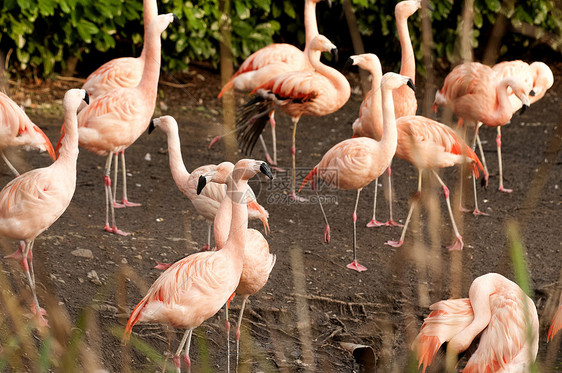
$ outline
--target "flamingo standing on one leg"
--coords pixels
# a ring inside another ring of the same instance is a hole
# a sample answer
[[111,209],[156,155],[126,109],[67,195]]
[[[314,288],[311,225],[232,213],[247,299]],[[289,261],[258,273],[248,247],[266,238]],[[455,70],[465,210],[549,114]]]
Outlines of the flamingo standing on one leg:
[[[92,101],[116,88],[134,88],[140,83],[148,51],[145,43],[139,57],[123,57],[114,59],[105,63],[88,76],[82,88],[88,91]],[[116,177],[118,170],[118,153],[115,154],[115,174],[113,188],[113,203],[115,208],[140,206],[142,204],[130,202],[128,199],[127,191],[125,155],[121,150],[122,176],[123,184],[122,199],[121,203],[117,203],[116,192],[118,181]],[[143,0],[144,34],[144,41],[148,36],[149,25],[154,18],[158,16],[158,12],[156,0]]]
[[[541,62],[534,62],[530,65],[525,62],[518,60],[513,61],[506,61],[496,64],[492,68],[502,79],[512,76],[522,79],[525,85],[525,89],[529,94],[529,102],[532,104],[542,98],[546,92],[553,84],[554,80],[552,72],[548,66]],[[497,133],[496,140],[498,155],[499,179],[499,186],[498,190],[502,192],[511,193],[512,189],[504,188],[503,181],[503,171],[501,149],[501,126],[497,126]],[[508,88],[509,97],[512,107],[512,112],[514,113],[521,109],[522,103]],[[477,131],[476,140],[481,151],[481,155],[484,162],[484,157],[480,140]]]
[[[356,253],[356,215],[358,200],[362,188],[369,184],[384,172],[390,163],[396,150],[397,142],[396,124],[392,96],[392,90],[404,85],[408,85],[414,90],[414,86],[410,78],[393,73],[387,73],[381,79],[380,88],[382,96],[383,130],[381,140],[377,141],[368,137],[351,138],[338,143],[325,153],[322,159],[304,179],[301,188],[314,178],[319,177],[332,186],[342,190],[357,190],[357,197],[354,211],[352,215],[353,223],[353,261],[346,267],[360,272],[368,269],[357,262]],[[374,75],[376,71],[381,69],[379,60],[375,54],[364,54],[351,57],[353,63],[369,71]],[[329,241],[329,225],[322,207],[322,212],[326,221],[325,236]],[[317,199],[321,206],[321,200]]]
[[403,243],[410,219],[414,209],[421,195],[422,174],[424,170],[431,170],[441,185],[444,193],[451,221],[456,238],[455,243],[447,248],[451,250],[462,250],[463,246],[462,238],[455,223],[449,197],[449,190],[435,170],[437,168],[449,167],[460,164],[471,164],[472,170],[476,178],[478,177],[478,167],[483,168],[478,158],[474,152],[451,128],[433,120],[422,116],[408,116],[397,119],[396,124],[398,135],[398,145],[396,151],[396,156],[413,164],[418,170],[418,188],[412,203],[399,241],[389,241],[385,244],[395,247],[400,247]]
[[[208,237],[207,244],[202,250],[210,250],[210,241],[211,227],[221,203],[225,198],[226,194],[226,186],[216,183],[212,183],[207,186],[201,194],[196,193],[199,177],[212,171],[217,166],[213,165],[207,165],[199,167],[189,174],[183,162],[177,123],[172,116],[163,116],[162,117],[153,119],[149,126],[148,132],[151,133],[155,128],[159,128],[166,133],[168,144],[169,163],[172,176],[178,188],[192,203],[199,214],[204,217],[208,225]],[[263,223],[266,230],[269,213],[255,201],[250,201],[248,204],[248,213],[249,219],[260,219]],[[248,186],[251,194],[251,188]]]
[[[281,43],[274,43],[260,49],[249,56],[242,64],[238,70],[224,86],[218,96],[219,100],[228,90],[233,89],[242,92],[250,92],[268,81],[274,77],[288,72],[312,69],[307,57],[306,53],[291,44]],[[322,0],[305,0],[304,9],[305,44],[305,51],[309,48],[310,43],[315,36],[318,35],[318,30],[316,16],[316,4]],[[275,165],[277,164],[277,156],[274,111],[273,109],[269,114],[273,140],[273,160],[269,155],[261,134],[260,139],[268,162]],[[221,136],[217,136],[212,141],[209,147],[220,140]]]
[[[252,229],[248,229],[243,259],[243,268],[238,286],[235,293],[242,297],[242,303],[236,326],[236,366],[238,366],[239,358],[239,350],[240,328],[246,302],[249,296],[253,295],[263,288],[267,282],[276,260],[276,256],[269,253],[269,246],[267,241],[259,231]],[[222,249],[227,241],[232,217],[232,204],[225,199],[220,206],[215,219],[214,232],[217,251]],[[223,184],[227,183],[234,168],[233,164],[229,162],[223,162],[217,166],[215,170],[207,174],[201,176],[201,180],[198,186],[198,194],[201,190],[205,191],[208,181]],[[228,302],[225,306],[227,332],[231,328],[228,319]],[[229,339],[227,336],[227,346],[229,346]]]
[[33,123],[25,113],[23,109],[12,100],[5,94],[0,91],[0,155],[6,164],[16,177],[20,174],[9,161],[5,155],[3,149],[10,146],[28,146],[36,148],[42,151],[47,151],[53,160],[56,159],[53,147],[47,136],[42,132],[40,128]]
[[[421,7],[421,0],[406,0],[398,3],[395,8],[395,15],[398,34],[401,47],[401,65],[400,74],[411,78],[415,85],[415,57],[408,29],[407,20],[412,15]],[[376,94],[380,95],[377,83],[377,89],[369,91],[365,97],[361,105],[358,119],[352,124],[353,132],[353,137],[359,137],[364,136],[373,138],[379,142],[382,132],[382,117],[380,107],[380,98],[375,101],[371,101],[371,95]],[[408,115],[415,115],[417,108],[417,102],[414,91],[406,87],[401,87],[393,92],[393,100],[396,119]],[[393,219],[392,200],[391,168],[389,166],[388,171],[389,203],[389,219],[385,224],[376,220],[376,203],[378,187],[378,177],[375,181],[375,191],[373,203],[373,217],[366,227],[391,226],[402,226]],[[371,102],[376,102],[376,105],[371,105]],[[371,117],[374,116],[375,120]]]
[[447,352],[447,369],[454,369],[457,363],[457,355],[467,349],[476,337],[481,333],[479,345],[468,361],[463,373],[492,372],[526,372],[536,357],[538,350],[539,322],[535,304],[522,290],[518,285],[499,274],[489,273],[475,279],[470,287],[468,299],[450,299],[433,304],[430,308],[432,311],[424,321],[421,329],[412,346],[417,353],[419,365],[423,365],[423,373],[432,361],[443,343],[448,341]]
[[29,171],[19,176],[6,185],[0,192],[0,235],[16,240],[25,241],[24,245],[15,253],[7,257],[20,259],[33,295],[33,304],[32,309],[43,326],[48,324],[44,318],[45,312],[39,305],[36,293],[32,257],[32,251],[35,238],[53,224],[64,212],[70,203],[76,187],[76,163],[78,155],[77,110],[82,100],[88,103],[88,96],[85,90],[72,89],[65,94],[63,105],[65,113],[66,135],[62,142],[60,154],[57,160],[50,166]]
[[553,318],[550,326],[548,332],[547,342],[551,341],[554,337],[562,328],[562,293],[560,299],[561,304],[559,305],[558,309]]
[[221,251],[210,251],[193,254],[172,264],[153,284],[146,295],[132,311],[126,327],[125,338],[130,334],[134,325],[138,322],[159,322],[187,330],[174,356],[174,363],[179,373],[181,369],[180,355],[186,342],[184,361],[189,370],[191,363],[189,356],[189,348],[192,331],[204,321],[214,315],[227,301],[237,288],[243,268],[243,252],[247,239],[247,225],[248,219],[246,203],[248,180],[260,171],[272,178],[271,172],[266,163],[246,159],[238,161],[227,186],[227,197],[232,206],[232,217],[228,239]]
[[[135,88],[116,88],[108,93],[99,97],[86,109],[81,111],[78,116],[79,126],[79,142],[81,146],[99,155],[107,156],[104,174],[104,179],[106,198],[106,220],[104,229],[109,232],[122,235],[129,235],[116,227],[115,222],[113,199],[110,176],[112,157],[132,145],[136,140],[146,129],[154,112],[160,68],[161,46],[160,36],[170,23],[179,21],[173,13],[159,15],[151,22],[145,42],[145,47],[147,51],[141,82]],[[111,227],[109,223],[109,209],[111,213]]]
[[[477,122],[482,122],[485,126],[495,127],[505,125],[511,118],[513,113],[512,106],[508,97],[507,88],[510,87],[515,95],[522,103],[524,107],[528,107],[530,102],[525,84],[522,80],[516,77],[509,77],[501,79],[495,71],[488,66],[475,62],[470,62],[456,66],[446,77],[441,90],[435,93],[434,110],[440,105],[450,106],[459,118],[459,124],[466,122],[472,123],[475,128],[475,139],[478,129]],[[475,208],[473,212],[476,215],[486,215],[479,210],[476,189],[476,183],[473,177],[473,186],[475,202]],[[461,210],[466,211],[463,207],[461,202]]]
[[292,167],[291,198],[296,200],[295,186],[296,150],[295,146],[297,125],[301,116],[306,115],[323,116],[336,111],[346,103],[350,95],[350,85],[346,78],[338,71],[321,63],[320,58],[321,52],[330,51],[337,56],[337,48],[324,35],[317,35],[311,42],[307,54],[309,60],[314,70],[298,71],[286,73],[278,76],[254,90],[258,95],[243,108],[244,114],[239,117],[236,124],[238,131],[238,139],[242,148],[246,152],[251,152],[266,123],[265,115],[272,110],[274,105],[280,106],[284,111],[290,115],[293,123],[292,146]]

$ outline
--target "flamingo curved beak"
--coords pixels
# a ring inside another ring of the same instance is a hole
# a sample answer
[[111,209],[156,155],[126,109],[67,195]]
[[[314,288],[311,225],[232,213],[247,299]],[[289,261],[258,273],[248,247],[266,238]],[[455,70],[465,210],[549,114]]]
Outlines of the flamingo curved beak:
[[197,188],[197,195],[201,195],[200,194],[206,185],[207,181],[206,177],[202,175],[199,178]]
[[90,98],[88,92],[84,90],[84,93],[85,95],[83,99],[85,103],[89,105],[90,101]]
[[150,134],[154,131],[156,127],[154,123],[154,120],[152,120],[149,125],[148,128],[148,134]]
[[267,163],[263,162],[260,166],[260,171],[264,174],[270,179],[273,179],[273,175],[271,170]]
[[330,52],[334,57],[336,63],[338,60],[338,49],[336,48],[334,48],[330,50]]
[[414,93],[416,92],[416,88],[414,83],[412,79],[410,78],[409,77],[407,84],[407,86],[411,88],[414,92]]

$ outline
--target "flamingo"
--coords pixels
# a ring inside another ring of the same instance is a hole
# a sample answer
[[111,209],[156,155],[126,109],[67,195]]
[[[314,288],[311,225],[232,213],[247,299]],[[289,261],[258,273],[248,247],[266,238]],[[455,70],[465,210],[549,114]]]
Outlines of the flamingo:
[[[208,225],[208,236],[207,243],[201,250],[210,250],[210,243],[211,227],[221,203],[225,198],[226,194],[226,186],[215,183],[212,183],[207,186],[202,194],[196,194],[196,188],[198,183],[199,177],[212,171],[217,166],[213,165],[207,165],[199,167],[190,174],[187,170],[182,159],[180,142],[178,130],[178,125],[175,119],[170,116],[161,116],[163,117],[153,119],[150,124],[148,130],[149,134],[153,132],[155,128],[159,128],[166,133],[168,144],[169,163],[172,176],[178,188],[192,203],[199,214],[204,217]],[[265,209],[254,200],[247,202],[249,219],[260,219],[264,225],[267,232],[267,221],[269,214]],[[250,187],[248,186],[249,192],[253,194]]]
[[481,333],[479,345],[468,361],[463,373],[492,372],[528,372],[530,365],[535,359],[538,351],[538,333],[539,323],[535,304],[517,284],[497,273],[488,273],[475,279],[469,289],[469,298],[444,300],[429,306],[432,311],[424,321],[420,331],[413,344],[413,349],[417,354],[419,366],[423,365],[423,373],[432,361],[443,343],[448,341],[447,352],[447,367],[452,370],[457,363],[457,355],[469,347],[477,335]]
[[[119,152],[123,151],[135,142],[138,137],[145,131],[149,124],[155,108],[160,67],[161,47],[160,35],[171,22],[180,23],[174,14],[170,13],[158,16],[151,22],[145,42],[146,54],[146,59],[141,80],[137,86],[132,88],[128,87],[115,88],[106,94],[99,97],[86,109],[81,111],[78,115],[79,129],[79,145],[99,155],[107,156],[104,172],[104,177],[106,204],[106,220],[104,229],[109,232],[125,236],[129,234],[118,229],[115,224],[114,208],[110,174],[113,154],[117,158]],[[111,227],[109,223],[109,210],[111,210]],[[117,178],[117,166],[113,177]],[[123,195],[124,200],[127,201],[127,196]],[[124,162],[122,166],[126,170]]]
[[[269,246],[267,241],[259,231],[252,229],[247,229],[246,243],[244,247],[243,264],[243,268],[238,286],[235,293],[242,297],[242,303],[236,326],[236,366],[238,366],[239,354],[240,328],[247,299],[259,291],[267,282],[270,274],[276,261],[276,256],[269,253]],[[220,206],[215,219],[214,232],[216,245],[216,249],[219,250],[223,248],[227,239],[231,222],[232,214],[232,205],[225,198]],[[201,176],[198,188],[198,192],[206,189],[205,185],[211,185],[208,181],[222,184],[226,184],[234,168],[233,164],[229,162],[223,162],[216,167],[216,170]],[[227,332],[230,328],[228,320],[228,302],[225,306],[227,328]],[[227,346],[229,346],[228,338],[227,336]]]
[[477,179],[479,166],[483,171],[483,166],[474,152],[451,128],[443,124],[422,116],[407,116],[397,119],[396,124],[398,135],[398,145],[396,149],[396,156],[413,164],[418,170],[418,188],[412,203],[399,241],[389,241],[385,244],[395,247],[400,247],[403,243],[411,216],[421,194],[422,174],[424,170],[431,170],[441,185],[445,196],[449,214],[456,238],[456,242],[447,248],[451,250],[462,250],[464,244],[454,220],[449,197],[449,190],[435,170],[437,168],[449,167],[460,164],[471,164],[472,170]]
[[31,289],[33,296],[32,311],[38,318],[41,325],[45,326],[49,324],[44,317],[46,311],[40,307],[36,293],[35,280],[32,259],[32,251],[35,238],[52,225],[64,212],[72,199],[76,185],[76,164],[78,155],[77,110],[82,100],[88,103],[89,99],[85,90],[77,89],[72,89],[66,92],[63,102],[64,113],[64,122],[66,126],[66,135],[62,142],[60,154],[57,160],[48,167],[31,170],[19,176],[6,185],[0,192],[0,235],[11,239],[23,241],[18,251],[6,257],[20,260]]
[[[415,58],[407,23],[408,18],[421,8],[421,0],[406,0],[398,3],[395,7],[395,15],[398,34],[401,47],[401,65],[400,74],[411,78],[415,85]],[[353,124],[353,137],[367,136],[379,141],[382,133],[382,117],[379,105],[380,101],[380,94],[377,83],[377,89],[369,91],[362,102],[360,109],[359,116]],[[417,102],[414,91],[404,86],[393,91],[393,100],[396,119],[408,115],[415,115],[417,108]],[[385,224],[376,220],[376,202],[378,187],[378,177],[375,181],[375,191],[373,203],[373,217],[366,227],[391,226],[402,226],[393,219],[392,201],[391,172],[390,166],[387,170],[390,194],[389,203],[389,219]],[[370,100],[372,94],[379,95],[379,98],[374,101]],[[377,103],[371,107],[371,102]],[[372,116],[376,117],[374,122]]]
[[[511,76],[515,76],[523,80],[527,92],[529,92],[529,99],[530,105],[542,98],[548,89],[552,86],[554,81],[552,72],[548,66],[542,62],[534,62],[530,65],[525,62],[518,60],[513,61],[508,61],[500,62],[491,68],[503,79]],[[501,150],[501,126],[497,126],[497,132],[496,141],[498,153],[499,179],[499,185],[498,190],[502,192],[511,193],[512,189],[505,188],[503,182],[503,172]],[[522,106],[522,102],[508,88],[508,93],[513,113],[517,112]],[[476,138],[480,151],[484,167],[487,169],[480,139],[477,131]],[[479,127],[482,124],[478,123]]]
[[[475,128],[474,140],[478,130],[477,122],[481,122],[485,125],[491,127],[504,126],[511,118],[513,113],[512,106],[508,97],[507,88],[510,87],[515,95],[522,103],[524,109],[528,107],[530,103],[527,89],[524,81],[517,77],[509,77],[501,79],[497,73],[490,67],[476,62],[469,62],[456,66],[447,76],[440,91],[436,92],[435,100],[433,106],[435,111],[439,105],[449,106],[459,118],[459,125],[467,121],[474,124]],[[476,183],[473,178],[473,186],[475,201],[474,215],[487,215],[479,210],[476,191]],[[461,202],[461,211],[468,211],[462,207]],[[499,146],[502,143],[498,143],[498,151],[500,152]]]
[[[134,88],[140,83],[144,67],[148,52],[148,46],[146,41],[139,57],[123,57],[114,59],[105,63],[89,75],[81,88],[88,91],[92,101],[106,94],[116,88]],[[115,177],[113,188],[113,203],[116,208],[141,206],[139,203],[134,203],[129,201],[127,195],[126,171],[124,149],[121,153],[123,188],[122,204],[116,202],[117,179]],[[144,41],[148,39],[149,25],[152,20],[158,16],[158,12],[156,0],[143,0],[144,34]],[[118,158],[116,154],[115,159],[115,168],[117,173],[118,165]]]
[[19,173],[4,154],[3,149],[12,146],[22,146],[38,148],[39,150],[48,152],[53,161],[56,159],[53,147],[47,136],[43,133],[41,129],[33,123],[25,113],[23,109],[12,100],[5,94],[0,91],[0,155],[8,167],[16,177]]
[[[218,96],[219,100],[227,91],[232,90],[249,93],[274,77],[288,72],[312,69],[305,52],[294,46],[286,43],[274,43],[260,49],[249,56],[242,64],[237,71],[223,87]],[[318,28],[316,18],[316,4],[323,0],[305,0],[304,9],[305,44],[305,51],[309,48],[310,43],[315,36],[318,35]],[[267,161],[271,164],[276,165],[277,161],[276,136],[275,129],[276,123],[274,117],[274,109],[269,114],[269,118],[272,132],[273,150],[273,160],[270,156],[260,133],[260,140],[263,147]],[[217,136],[211,142],[210,147],[220,140],[222,136]]]
[[[382,96],[383,130],[380,142],[368,137],[362,137],[347,139],[335,145],[323,156],[321,160],[305,178],[302,183],[301,188],[314,178],[320,177],[329,185],[342,190],[357,190],[357,195],[354,211],[352,215],[353,225],[353,261],[346,267],[360,272],[368,269],[364,266],[358,263],[356,255],[356,214],[359,196],[362,189],[383,173],[389,165],[396,150],[397,142],[396,123],[393,105],[392,90],[404,85],[414,88],[411,78],[392,73],[387,73],[381,78],[380,88]],[[363,54],[350,57],[352,63],[370,71],[372,75],[381,70],[380,62],[377,56],[373,54]],[[326,224],[324,233],[325,241],[329,241],[330,228],[319,197],[318,199]]]
[[257,95],[244,106],[242,115],[237,119],[238,139],[242,148],[246,152],[251,152],[267,121],[265,117],[275,106],[280,106],[291,118],[293,124],[292,139],[292,177],[290,197],[294,200],[298,200],[295,192],[296,152],[295,146],[297,125],[302,115],[323,116],[336,111],[346,103],[350,95],[350,85],[346,78],[335,69],[320,63],[321,52],[330,51],[337,57],[337,47],[322,35],[317,35],[311,42],[309,48],[306,53],[313,70],[294,71],[277,76],[254,90]]
[[189,357],[189,349],[192,331],[204,321],[214,315],[227,301],[237,288],[243,268],[243,251],[247,241],[247,226],[248,218],[246,204],[248,180],[260,171],[272,179],[273,175],[267,164],[253,160],[245,159],[238,161],[227,184],[227,200],[231,203],[232,215],[229,237],[221,250],[195,253],[180,260],[170,266],[153,284],[146,295],[132,311],[125,330],[125,341],[129,337],[133,327],[138,322],[157,322],[169,324],[174,327],[187,329],[173,358],[177,371],[181,371],[180,355],[186,342],[184,360],[188,370],[191,365]]
[[560,299],[561,303],[558,308],[551,322],[548,332],[547,342],[551,341],[555,336],[562,328],[562,293]]

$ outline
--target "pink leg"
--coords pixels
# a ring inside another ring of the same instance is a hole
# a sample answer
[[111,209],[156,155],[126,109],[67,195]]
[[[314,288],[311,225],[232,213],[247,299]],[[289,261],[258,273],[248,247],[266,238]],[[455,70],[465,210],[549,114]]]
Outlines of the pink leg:
[[235,366],[237,371],[239,364],[239,355],[240,347],[239,349],[240,335],[241,333],[240,328],[244,311],[246,302],[248,298],[248,296],[244,296],[242,299],[242,303],[240,313],[238,319],[236,331],[236,364]]
[[126,169],[126,165],[125,160],[124,151],[125,150],[121,151],[122,168],[123,186],[123,193],[122,204],[127,207],[137,207],[142,205],[139,203],[135,203],[131,202],[128,200],[127,191],[127,184],[126,177],[127,179]]
[[113,180],[114,182],[112,191],[113,203],[113,207],[116,208],[125,208],[125,205],[121,204],[117,202],[117,196],[116,196],[118,180],[118,173],[119,159],[119,155],[118,153],[114,153],[115,164],[114,171]]
[[[7,255],[4,256],[4,259],[14,259],[20,261],[22,261],[24,257],[23,256],[24,251],[26,246],[25,241],[20,241],[20,245],[19,249],[14,252],[14,253]],[[23,262],[22,265],[23,267]]]
[[455,250],[462,250],[464,243],[455,223],[451,206],[449,196],[449,190],[447,186],[443,182],[437,173],[433,171],[434,174],[440,183],[442,187],[445,196],[448,209],[451,221],[454,231],[456,237],[456,241],[450,246],[447,248],[452,251]]
[[183,349],[187,341],[187,346],[185,350],[184,360],[187,368],[189,372],[191,362],[189,358],[189,350],[192,333],[192,329],[186,330],[178,348],[173,358],[174,364],[178,373],[181,372],[181,363],[180,356]]
[[218,142],[223,138],[220,136],[215,136],[211,141],[208,146],[208,149],[210,149]]
[[[115,222],[115,218],[113,202],[113,198],[111,188],[111,179],[109,175],[110,174],[111,166],[112,154],[109,154],[108,159],[106,163],[106,167],[105,172],[104,181],[106,196],[106,220],[104,228],[105,231],[120,235],[125,236],[129,235],[129,233],[121,231],[116,227]],[[109,211],[111,211],[112,225],[109,225]]]
[[300,202],[305,202],[307,199],[296,195],[295,189],[296,181],[296,134],[297,126],[299,119],[294,117],[292,119],[293,124],[292,143],[291,151],[292,157],[292,179],[290,197],[293,201]]
[[386,224],[382,222],[381,222],[376,219],[376,206],[377,202],[378,186],[378,177],[375,181],[375,188],[373,204],[373,215],[371,221],[368,222],[366,226],[369,227],[378,227],[383,226]]
[[392,194],[391,170],[391,168],[390,164],[387,170],[388,178],[389,198],[388,202],[389,206],[389,219],[385,224],[385,226],[396,226],[403,227],[403,225],[395,221],[394,222],[393,216],[392,203],[393,199]]
[[22,264],[25,274],[27,278],[32,292],[33,298],[33,303],[31,309],[32,313],[36,316],[41,327],[48,327],[48,321],[43,317],[46,315],[46,311],[42,308],[40,306],[37,298],[35,281],[32,263],[32,251],[34,240],[26,241],[26,246],[22,255]]
[[418,171],[418,188],[412,199],[409,211],[402,231],[400,239],[397,241],[388,240],[385,244],[394,247],[399,247],[403,245],[405,237],[406,232],[414,209],[418,202],[421,196],[422,178],[422,172],[423,172],[420,168]]
[[503,169],[502,164],[501,143],[501,127],[497,126],[497,135],[496,140],[498,156],[499,174],[499,188],[498,188],[500,192],[510,193],[514,190],[510,189],[504,188],[503,183]]
[[356,255],[357,240],[356,229],[356,225],[357,217],[356,213],[361,189],[357,189],[357,194],[354,211],[352,215],[353,225],[353,261],[347,265],[347,268],[360,272],[368,270],[366,267],[358,263]]
[[319,205],[321,209],[325,221],[324,238],[324,242],[329,244],[330,240],[330,227],[322,204],[320,196],[318,195],[317,188],[313,187],[316,193]]

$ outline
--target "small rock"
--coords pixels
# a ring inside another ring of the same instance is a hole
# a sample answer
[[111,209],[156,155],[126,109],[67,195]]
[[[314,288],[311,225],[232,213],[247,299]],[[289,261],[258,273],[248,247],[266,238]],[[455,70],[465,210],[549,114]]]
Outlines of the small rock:
[[80,257],[91,259],[93,259],[93,254],[91,250],[87,249],[77,249],[71,252],[71,254],[75,256]]
[[121,263],[123,264],[127,264],[128,262],[126,258],[122,258]]
[[145,162],[146,161],[149,161],[150,163],[151,159],[151,155],[150,153],[146,153],[144,157]]
[[102,285],[102,282],[101,282],[97,273],[95,270],[93,270],[89,272],[88,271],[87,275],[91,282],[97,285]]

